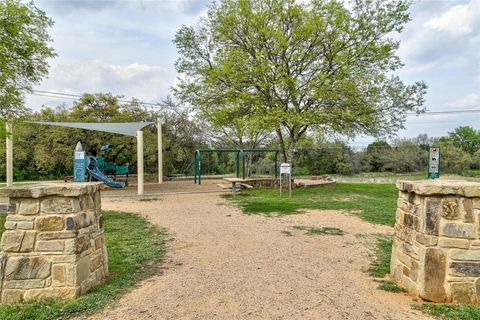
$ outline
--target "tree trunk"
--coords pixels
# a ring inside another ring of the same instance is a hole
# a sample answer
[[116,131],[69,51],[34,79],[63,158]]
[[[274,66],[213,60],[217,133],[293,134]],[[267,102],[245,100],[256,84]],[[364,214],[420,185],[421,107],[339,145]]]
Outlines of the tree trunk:
[[283,162],[287,162],[288,157],[287,156],[287,149],[285,145],[285,141],[284,141],[282,133],[280,128],[277,128],[276,131],[279,143],[281,156],[283,161]]

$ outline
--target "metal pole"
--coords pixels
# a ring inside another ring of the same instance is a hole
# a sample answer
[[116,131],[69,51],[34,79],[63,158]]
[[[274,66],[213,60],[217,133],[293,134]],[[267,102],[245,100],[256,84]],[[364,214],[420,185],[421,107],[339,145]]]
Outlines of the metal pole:
[[13,185],[13,153],[12,128],[12,124],[7,122],[6,127],[6,163],[6,186],[8,187],[12,187]]
[[292,195],[292,187],[291,180],[292,182],[291,174],[288,174],[289,182],[289,195],[290,199]]
[[162,133],[162,129],[161,120],[159,116],[157,119],[157,133],[158,153],[158,182],[159,184],[163,183],[163,154]]
[[143,195],[144,193],[144,162],[143,141],[143,131],[139,130],[138,132],[137,130],[137,185],[137,191],[138,195]]
[[237,151],[236,156],[236,176],[238,179],[240,174],[239,163],[239,151]]
[[197,182],[197,150],[195,150],[194,153],[194,161],[193,159],[194,163],[194,184],[198,183]]
[[241,151],[242,155],[242,176],[244,180],[245,178],[245,174],[246,176],[245,169],[245,154],[244,150]]
[[275,154],[275,179],[279,178],[278,177],[278,150]]
[[282,196],[282,181],[283,183],[282,178],[282,173],[280,173],[279,183],[280,191],[280,196]]
[[201,182],[201,153],[202,152],[198,151],[198,160],[197,158],[198,162],[198,183],[200,186]]

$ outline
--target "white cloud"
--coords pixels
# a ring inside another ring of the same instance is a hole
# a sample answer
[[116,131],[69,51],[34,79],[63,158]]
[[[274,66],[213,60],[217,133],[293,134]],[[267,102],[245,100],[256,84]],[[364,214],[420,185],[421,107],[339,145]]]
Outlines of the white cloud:
[[475,30],[476,24],[478,24],[478,17],[480,13],[480,1],[476,0],[473,0],[466,4],[453,6],[441,14],[430,19],[424,23],[424,27],[437,31],[448,32],[455,36],[462,36],[470,34]]
[[433,70],[439,67],[463,65],[474,66],[478,59],[478,50],[480,27],[480,0],[471,0],[459,5],[455,1],[443,6],[432,10],[432,6],[436,6],[437,1],[423,2],[423,7],[413,7],[413,19],[407,26],[405,32],[401,36],[401,45],[399,51],[400,57],[405,61],[407,71],[413,74]]
[[[169,88],[174,84],[175,78],[175,74],[173,69],[170,70],[160,66],[135,63],[126,65],[111,64],[98,60],[69,64],[56,64],[52,67],[51,72],[52,76],[43,83],[41,90],[55,92],[69,93],[100,92],[110,92],[114,94],[124,95],[127,98],[137,98],[143,101],[150,102],[157,102],[169,94]],[[54,105],[59,104],[58,100],[49,98],[34,96],[29,96],[28,102],[27,106],[36,109],[43,104]]]
[[480,94],[472,93],[468,94],[467,94],[460,98],[451,101],[446,104],[447,107],[458,109],[467,109],[480,108]]

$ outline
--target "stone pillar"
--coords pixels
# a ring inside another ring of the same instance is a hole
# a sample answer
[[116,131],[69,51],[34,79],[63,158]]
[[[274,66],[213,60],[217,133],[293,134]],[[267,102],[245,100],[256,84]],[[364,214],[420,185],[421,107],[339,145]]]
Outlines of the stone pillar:
[[398,181],[399,195],[397,203],[395,234],[392,251],[391,264],[391,275],[395,282],[412,293],[426,300],[436,302],[473,303],[480,303],[480,183],[457,181],[435,180],[437,181]]
[[92,183],[50,184],[0,189],[0,196],[10,197],[10,211],[6,217],[5,228],[1,241],[0,266],[0,295],[2,303],[11,303],[35,299],[50,298],[69,299],[77,297],[99,283],[103,282],[108,274],[106,245],[102,225],[100,190],[101,183]]

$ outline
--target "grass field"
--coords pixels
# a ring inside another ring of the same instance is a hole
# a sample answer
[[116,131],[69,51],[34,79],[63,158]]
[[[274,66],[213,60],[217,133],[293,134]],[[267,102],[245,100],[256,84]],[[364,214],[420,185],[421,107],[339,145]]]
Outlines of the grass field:
[[[302,188],[294,190],[292,198],[287,196],[279,197],[278,190],[266,189],[256,189],[243,192],[235,197],[226,196],[241,207],[244,213],[249,214],[281,215],[298,214],[307,209],[333,209],[350,211],[367,221],[373,223],[394,226],[395,220],[397,190],[394,184],[341,183],[337,183],[336,188]],[[447,320],[480,320],[480,306],[461,305],[429,304],[413,305],[413,307],[431,315],[438,319]],[[375,249],[375,258],[367,272],[373,277],[382,278],[389,273],[392,241],[391,237],[383,235],[376,238]],[[379,289],[395,292],[403,292],[403,290],[390,281],[380,281]]]
[[277,190],[273,189],[257,189],[243,192],[236,196],[234,200],[243,210],[246,214],[264,214],[268,215],[275,214],[284,215],[301,213],[307,209],[325,209],[344,210],[352,212],[359,215],[362,219],[374,223],[393,226],[395,221],[395,217],[397,190],[393,184],[370,184],[338,183],[335,188],[302,188],[294,189],[292,199],[285,195],[281,198]]
[[[76,316],[90,314],[101,309],[107,305],[109,305],[133,287],[141,280],[153,275],[157,270],[165,255],[165,246],[168,236],[165,231],[152,225],[146,220],[134,214],[120,212],[108,211],[104,213],[104,229],[106,234],[110,276],[105,283],[95,288],[85,295],[73,301],[48,300],[0,306],[0,320],[50,320],[66,319]],[[5,218],[2,214],[2,226]]]

